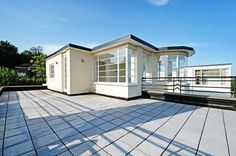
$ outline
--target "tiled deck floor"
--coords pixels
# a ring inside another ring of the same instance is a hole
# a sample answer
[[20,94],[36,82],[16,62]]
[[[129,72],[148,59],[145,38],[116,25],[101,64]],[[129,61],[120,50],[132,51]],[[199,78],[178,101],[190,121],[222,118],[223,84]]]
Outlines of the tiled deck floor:
[[155,155],[222,155],[236,155],[236,112],[224,110],[191,106],[148,99],[140,99],[127,101],[96,95],[68,96],[45,90],[36,91],[4,92],[0,98],[0,134],[1,154],[6,155],[89,155]]

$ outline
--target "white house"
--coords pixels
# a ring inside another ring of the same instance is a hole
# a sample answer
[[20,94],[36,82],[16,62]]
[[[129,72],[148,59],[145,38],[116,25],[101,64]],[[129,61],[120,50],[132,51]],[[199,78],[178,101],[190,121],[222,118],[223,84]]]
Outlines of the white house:
[[[190,66],[186,67],[186,69],[188,77],[191,77],[195,80],[193,81],[187,81],[189,82],[190,90],[191,90],[196,93],[201,94],[201,91],[209,91],[216,92],[213,94],[220,96],[230,95],[231,87],[231,78],[228,78],[228,76],[231,76],[232,64],[230,63],[226,63],[228,64],[216,64],[206,65]],[[206,92],[202,92],[202,94],[206,95]]]
[[192,56],[195,52],[193,48],[184,46],[178,46],[159,48],[133,35],[129,35],[124,37],[123,37],[101,45],[91,49],[73,44],[69,44],[50,55],[48,57],[46,61],[46,65],[47,85],[49,89],[65,93],[69,95],[89,93],[94,93],[117,97],[128,99],[142,95],[142,77],[180,77],[187,76],[188,57]]

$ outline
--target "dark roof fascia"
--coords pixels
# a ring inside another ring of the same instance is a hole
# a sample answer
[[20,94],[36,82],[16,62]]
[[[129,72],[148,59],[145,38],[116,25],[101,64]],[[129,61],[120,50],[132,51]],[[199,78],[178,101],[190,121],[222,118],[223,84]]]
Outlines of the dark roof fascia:
[[195,51],[192,47],[182,46],[173,46],[158,48],[155,46],[135,36],[131,34],[128,35],[109,42],[103,44],[95,47],[91,49],[86,47],[81,46],[73,44],[70,43],[53,53],[49,55],[48,55],[47,59],[48,58],[66,49],[70,47],[79,49],[91,52],[94,51],[104,48],[113,44],[114,44],[127,40],[131,39],[150,48],[156,50],[157,52],[163,50],[186,50],[193,51],[194,54],[195,52]]
[[126,40],[131,39],[144,45],[155,50],[158,50],[158,48],[151,44],[131,34],[126,36],[125,36],[109,42],[103,44],[93,48],[92,51],[98,50],[113,44],[121,42]]
[[191,66],[187,66],[187,68],[196,67],[200,67],[213,66],[219,66],[228,65],[232,65],[232,63],[226,63],[222,64],[215,64],[205,65],[201,65]]
[[51,57],[51,56],[55,55],[60,52],[68,48],[74,48],[83,50],[91,52],[90,51],[92,50],[89,48],[85,47],[73,44],[70,43],[66,45],[53,53],[47,56],[47,58]]
[[162,47],[158,49],[161,50],[179,50],[183,49],[184,50],[195,51],[194,48],[185,46],[170,46],[166,47]]
[[130,37],[132,39],[146,46],[155,50],[157,50],[159,49],[155,46],[137,37],[131,34]]

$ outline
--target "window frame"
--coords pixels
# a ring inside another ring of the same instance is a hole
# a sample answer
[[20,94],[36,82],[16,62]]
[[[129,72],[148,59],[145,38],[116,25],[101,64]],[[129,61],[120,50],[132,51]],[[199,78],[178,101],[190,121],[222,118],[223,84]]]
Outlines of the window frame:
[[49,77],[50,79],[54,79],[55,77],[55,65],[56,64],[53,63],[49,64]]

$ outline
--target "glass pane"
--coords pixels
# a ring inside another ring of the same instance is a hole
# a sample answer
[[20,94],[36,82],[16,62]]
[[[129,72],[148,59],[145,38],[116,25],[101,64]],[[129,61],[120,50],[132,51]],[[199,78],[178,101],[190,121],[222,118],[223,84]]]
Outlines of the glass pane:
[[176,59],[176,55],[168,55],[168,77],[176,77],[177,75],[177,66]]
[[128,73],[129,79],[128,77],[129,83],[136,83],[137,81],[136,82],[137,68],[137,57],[135,52],[131,49],[129,49],[129,53],[128,57],[129,56],[128,60],[129,66]]
[[166,68],[167,62],[167,55],[163,55],[159,57],[158,66],[158,76],[161,77],[166,77],[167,75],[166,74],[167,66]]
[[149,71],[149,55],[144,53],[143,56],[143,76],[146,77],[148,75]]
[[125,76],[126,72],[126,70],[120,70],[119,72],[119,76]]
[[125,77],[119,77],[119,82],[125,82]]
[[99,71],[99,76],[117,76],[117,71]]

